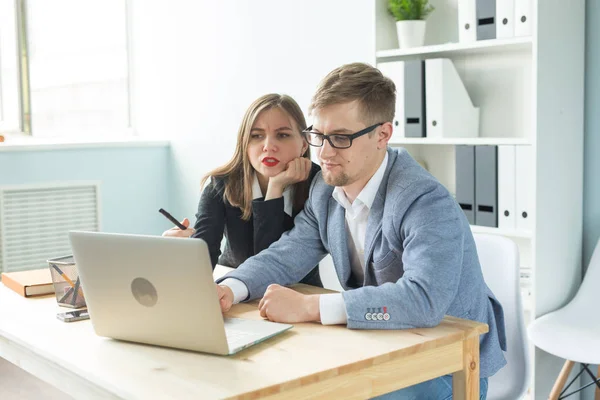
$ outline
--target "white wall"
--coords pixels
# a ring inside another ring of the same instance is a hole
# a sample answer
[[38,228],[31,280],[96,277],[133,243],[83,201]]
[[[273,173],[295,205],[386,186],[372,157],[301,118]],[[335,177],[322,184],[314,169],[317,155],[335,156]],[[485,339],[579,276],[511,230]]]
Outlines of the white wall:
[[372,62],[374,54],[373,6],[371,0],[305,0],[301,2],[288,0],[173,1],[133,0],[133,49],[134,120],[142,135],[165,134],[173,141],[173,213],[192,217],[197,207],[200,179],[203,174],[228,160],[233,151],[238,125],[247,106],[257,97],[268,92],[284,92],[295,98],[306,112],[311,95],[319,80],[332,69],[344,63],[358,61]]

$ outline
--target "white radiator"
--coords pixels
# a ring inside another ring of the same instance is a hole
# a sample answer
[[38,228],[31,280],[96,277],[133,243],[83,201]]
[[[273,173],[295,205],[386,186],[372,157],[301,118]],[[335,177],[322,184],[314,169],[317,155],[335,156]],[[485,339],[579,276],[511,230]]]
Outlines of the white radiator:
[[46,259],[71,254],[68,234],[69,230],[78,230],[99,231],[99,182],[53,183],[52,184],[30,185],[0,186],[0,271],[5,272],[48,267]]

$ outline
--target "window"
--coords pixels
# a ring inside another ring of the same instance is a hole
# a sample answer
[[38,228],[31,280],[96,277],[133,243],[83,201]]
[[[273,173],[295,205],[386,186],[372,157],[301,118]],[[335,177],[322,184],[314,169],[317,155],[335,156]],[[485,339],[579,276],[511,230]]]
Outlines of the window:
[[[16,106],[21,130],[36,137],[84,137],[115,136],[130,132],[127,8],[126,0],[1,0],[0,14],[12,4],[17,8],[13,15],[16,20],[17,34],[9,44],[19,49],[18,65],[19,77],[18,91],[20,95]],[[5,50],[2,45],[0,56],[4,55]]]
[[0,133],[20,132],[20,118],[19,78],[18,57],[18,43],[16,23],[16,5],[14,1],[8,0],[0,0]]

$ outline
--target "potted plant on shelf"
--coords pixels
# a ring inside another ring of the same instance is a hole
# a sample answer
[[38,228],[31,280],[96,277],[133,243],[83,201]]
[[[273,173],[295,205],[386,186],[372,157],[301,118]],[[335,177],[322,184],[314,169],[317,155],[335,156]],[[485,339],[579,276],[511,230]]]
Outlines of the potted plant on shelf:
[[396,20],[397,31],[400,48],[406,48],[423,46],[424,42],[425,28],[425,19],[435,8],[429,4],[429,0],[388,0],[388,10]]

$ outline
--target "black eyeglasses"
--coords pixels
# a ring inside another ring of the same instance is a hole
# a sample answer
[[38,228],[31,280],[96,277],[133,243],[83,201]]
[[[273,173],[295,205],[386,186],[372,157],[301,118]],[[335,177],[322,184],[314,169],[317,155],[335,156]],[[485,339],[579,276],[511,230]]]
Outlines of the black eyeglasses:
[[303,133],[307,141],[311,146],[322,147],[325,139],[326,139],[333,148],[342,149],[351,147],[353,140],[370,132],[379,126],[385,123],[378,123],[350,135],[336,134],[326,135],[318,132],[312,131],[313,126],[308,127]]

